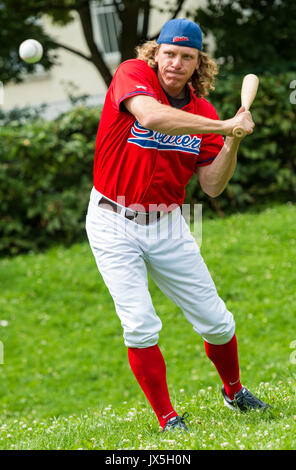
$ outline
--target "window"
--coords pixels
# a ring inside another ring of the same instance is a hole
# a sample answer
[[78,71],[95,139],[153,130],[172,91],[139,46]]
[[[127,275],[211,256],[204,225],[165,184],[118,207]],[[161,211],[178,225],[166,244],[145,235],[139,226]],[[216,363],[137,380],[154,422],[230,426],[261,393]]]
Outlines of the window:
[[101,2],[92,2],[91,7],[93,26],[95,39],[100,50],[109,56],[114,56],[114,59],[119,53],[119,40],[121,29],[121,23],[117,13],[116,8],[111,0],[104,0]]

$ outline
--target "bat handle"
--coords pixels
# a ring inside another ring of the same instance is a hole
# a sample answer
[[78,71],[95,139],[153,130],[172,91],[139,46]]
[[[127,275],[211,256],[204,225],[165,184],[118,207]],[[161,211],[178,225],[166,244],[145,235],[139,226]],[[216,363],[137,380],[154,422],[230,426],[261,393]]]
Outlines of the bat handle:
[[[238,138],[242,138],[245,137],[246,133],[241,127],[237,126],[233,129],[233,136]],[[249,108],[246,104],[242,105],[245,109],[246,112],[247,110],[248,112]]]
[[233,136],[239,138],[240,138],[244,137],[246,133],[245,133],[243,129],[237,126],[233,130]]

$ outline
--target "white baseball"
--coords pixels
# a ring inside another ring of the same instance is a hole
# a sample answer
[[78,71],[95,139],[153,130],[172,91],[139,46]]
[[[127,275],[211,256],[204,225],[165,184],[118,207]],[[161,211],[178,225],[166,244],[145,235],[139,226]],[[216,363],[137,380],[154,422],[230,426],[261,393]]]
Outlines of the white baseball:
[[43,48],[41,44],[36,40],[32,39],[29,39],[22,42],[19,48],[19,54],[22,60],[23,60],[28,63],[35,63],[39,61],[42,57],[43,53]]

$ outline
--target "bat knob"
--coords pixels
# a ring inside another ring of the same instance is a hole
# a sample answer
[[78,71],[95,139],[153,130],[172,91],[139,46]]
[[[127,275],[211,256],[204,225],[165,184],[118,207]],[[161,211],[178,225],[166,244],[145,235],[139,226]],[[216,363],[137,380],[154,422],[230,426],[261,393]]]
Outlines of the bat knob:
[[241,128],[237,127],[233,129],[233,136],[238,137],[236,138],[241,138],[245,136],[245,133],[243,129]]

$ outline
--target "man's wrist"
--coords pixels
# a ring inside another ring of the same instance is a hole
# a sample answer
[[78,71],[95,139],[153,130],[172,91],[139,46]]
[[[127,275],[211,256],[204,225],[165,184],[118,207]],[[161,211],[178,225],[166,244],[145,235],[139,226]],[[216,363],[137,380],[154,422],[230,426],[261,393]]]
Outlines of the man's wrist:
[[231,125],[231,119],[226,119],[228,120],[223,120],[219,121],[221,125],[221,134],[225,136],[227,136],[227,138],[232,138],[233,134],[232,136],[233,125]]
[[230,148],[233,148],[238,149],[239,145],[240,145],[241,139],[233,136],[227,136],[225,139],[225,144],[224,144],[230,151]]

